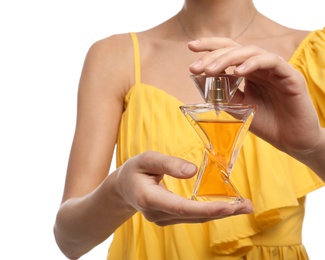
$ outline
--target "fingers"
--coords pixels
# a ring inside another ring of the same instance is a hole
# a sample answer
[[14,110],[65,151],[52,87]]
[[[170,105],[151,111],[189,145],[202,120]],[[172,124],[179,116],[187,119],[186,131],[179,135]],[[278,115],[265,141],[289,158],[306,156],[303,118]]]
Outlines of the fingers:
[[117,174],[116,181],[119,192],[125,202],[141,212],[147,209],[154,209],[156,205],[161,205],[160,201],[165,199],[165,197],[169,198],[171,193],[162,185],[160,185],[162,179],[165,174],[178,178],[189,178],[195,175],[197,171],[197,166],[184,160],[176,157],[164,155],[157,152],[149,151],[138,155],[130,159],[120,167],[117,170]]
[[238,204],[232,205],[226,202],[200,202],[191,200],[175,194],[166,189],[160,182],[164,174],[179,178],[188,178],[193,176],[197,170],[196,166],[182,159],[171,156],[167,156],[156,152],[149,151],[132,158],[119,169],[120,173],[118,179],[122,196],[127,203],[140,212],[150,221],[162,226],[179,223],[200,223],[210,220],[222,218],[232,215],[252,213],[253,209],[251,202],[248,200]]
[[150,196],[146,202],[146,207],[141,210],[145,217],[150,221],[160,225],[168,225],[178,223],[200,223],[215,219],[223,218],[228,216],[242,214],[249,214],[253,212],[253,208],[252,204],[249,200],[245,200],[241,203],[235,204],[230,204],[226,202],[200,202],[187,199],[174,194],[165,190],[161,189],[158,196],[157,192],[155,196]]
[[213,37],[211,38],[205,38],[195,41],[189,42],[188,47],[195,52],[205,52],[200,59],[192,63],[189,67],[190,71],[195,74],[199,74],[204,73],[208,75],[217,75],[231,66],[238,66],[233,72],[239,76],[245,76],[257,70],[267,70],[272,69],[275,76],[284,77],[293,72],[294,70],[282,57],[274,53],[270,53],[263,49],[253,45],[247,46],[241,46],[232,40],[230,39]]
[[192,73],[204,73],[208,75],[213,75],[217,74],[231,66],[241,66],[237,71],[241,76],[248,73],[258,69],[274,67],[278,62],[280,57],[274,54],[268,53],[264,50],[256,46],[246,46],[242,47],[238,46],[231,46],[221,49],[219,49],[203,54],[201,58],[190,65],[189,68]]
[[246,199],[241,203],[232,205],[226,202],[202,202],[187,200],[182,203],[178,206],[183,208],[179,212],[180,214],[173,213],[159,212],[159,217],[161,218],[156,218],[155,221],[156,224],[161,226],[182,223],[201,223],[217,219],[219,219],[235,215],[246,214],[251,214],[253,211],[253,207],[251,202]]
[[195,52],[210,51],[214,51],[214,50],[223,48],[231,46],[241,46],[230,38],[216,37],[208,37],[206,38],[200,38],[196,40],[188,42],[188,48],[193,51]]
[[[190,65],[190,71],[194,74],[200,74],[207,71],[203,70],[212,65],[215,60],[223,54],[228,52],[235,48],[241,47],[237,43],[230,39],[226,38],[219,38],[213,37],[215,38],[202,38],[198,40],[190,42],[188,44],[189,49],[195,52],[205,52],[201,58]],[[226,68],[232,65],[224,66]],[[222,70],[218,72],[219,74]]]

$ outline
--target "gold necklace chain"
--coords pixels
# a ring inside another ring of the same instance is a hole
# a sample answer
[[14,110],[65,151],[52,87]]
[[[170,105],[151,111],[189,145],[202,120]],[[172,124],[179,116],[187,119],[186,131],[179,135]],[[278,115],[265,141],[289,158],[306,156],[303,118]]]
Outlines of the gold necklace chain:
[[[254,21],[257,14],[257,10],[255,10],[255,12],[252,18],[245,28],[236,36],[233,38],[232,39],[232,40],[236,40],[237,39],[245,33],[250,27]],[[180,17],[180,11],[177,15],[177,18],[185,35],[191,40],[195,40],[195,38],[190,35],[187,31]]]

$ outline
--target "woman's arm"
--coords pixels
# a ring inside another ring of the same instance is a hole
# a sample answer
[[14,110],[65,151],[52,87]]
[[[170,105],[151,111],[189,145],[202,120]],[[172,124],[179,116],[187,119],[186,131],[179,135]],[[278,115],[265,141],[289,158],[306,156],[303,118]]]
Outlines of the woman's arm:
[[303,75],[278,55],[266,51],[256,46],[241,46],[229,39],[221,38],[204,38],[197,41],[190,42],[189,47],[192,51],[199,52],[203,52],[201,59],[190,65],[190,71],[195,74],[204,73],[208,75],[216,75],[231,66],[236,66],[234,73],[239,76],[244,76],[246,79],[243,92],[238,91],[235,96],[232,102],[240,103],[255,104],[258,106],[253,122],[250,129],[254,133],[279,149],[285,152],[304,163],[317,173],[325,181],[325,130],[321,127],[313,105],[308,93]]
[[[135,211],[129,208],[123,211],[118,210],[123,204],[114,185],[115,174],[107,176],[109,171],[114,148],[117,138],[119,123],[123,109],[123,97],[129,83],[119,75],[126,75],[127,62],[121,63],[119,58],[132,64],[132,53],[125,51],[130,49],[130,41],[115,36],[96,43],[91,47],[86,57],[79,84],[78,97],[77,123],[69,160],[62,203],[56,219],[54,230],[57,242],[62,251],[70,258],[77,258],[108,237],[122,221],[130,217]],[[116,46],[123,48],[123,54]],[[103,205],[110,205],[104,208]]]
[[[197,223],[237,214],[251,213],[253,209],[250,201],[246,200],[242,203],[234,205],[224,202],[214,202],[208,203],[189,200],[172,193],[164,188],[161,182],[164,174],[183,179],[193,177],[197,171],[196,166],[179,158],[164,155],[149,151],[130,159],[112,173],[108,175],[112,156],[118,133],[119,124],[123,110],[124,97],[133,81],[133,76],[126,73],[133,73],[133,56],[131,42],[128,35],[113,37],[95,44],[90,50],[86,59],[81,77],[78,98],[78,105],[77,124],[69,161],[62,204],[58,212],[54,227],[54,231],[57,243],[64,254],[71,259],[77,259],[110,236],[117,228],[139,210],[149,220],[161,226],[179,223]],[[122,61],[126,61],[126,65]]]

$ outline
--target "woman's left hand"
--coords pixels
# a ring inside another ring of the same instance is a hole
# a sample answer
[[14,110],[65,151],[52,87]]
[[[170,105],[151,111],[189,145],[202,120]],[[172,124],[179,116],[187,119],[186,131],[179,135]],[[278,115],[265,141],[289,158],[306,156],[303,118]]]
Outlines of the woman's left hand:
[[223,72],[231,66],[235,67],[233,72],[235,75],[245,77],[245,85],[243,91],[237,91],[232,103],[256,104],[258,108],[251,126],[250,130],[279,149],[299,159],[310,156],[316,152],[324,135],[324,130],[320,127],[318,118],[308,93],[303,75],[295,69],[279,55],[267,51],[256,46],[241,46],[230,39],[213,37],[215,38],[202,38],[195,41],[189,42],[189,49],[195,52],[202,52],[203,54],[201,58],[190,65],[190,72],[194,74],[199,74],[203,73],[211,76],[215,76]]

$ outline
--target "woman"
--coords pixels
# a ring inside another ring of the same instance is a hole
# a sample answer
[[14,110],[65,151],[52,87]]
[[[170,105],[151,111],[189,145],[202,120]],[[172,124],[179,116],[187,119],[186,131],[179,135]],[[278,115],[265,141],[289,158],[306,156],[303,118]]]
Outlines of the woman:
[[[178,14],[154,28],[139,33],[115,35],[97,42],[90,49],[85,61],[79,86],[77,125],[69,162],[63,200],[57,216],[54,230],[58,245],[68,258],[77,259],[114,233],[114,239],[109,250],[107,259],[308,259],[307,254],[301,242],[301,231],[304,212],[305,194],[323,186],[321,179],[306,166],[252,134],[248,135],[231,175],[242,195],[250,199],[235,205],[219,202],[205,203],[188,200],[193,188],[196,170],[202,159],[202,143],[179,110],[180,105],[190,103],[203,103],[189,76],[190,72],[198,74],[203,72],[213,75],[225,70],[231,72],[228,67],[232,64],[238,66],[234,73],[245,76],[249,80],[235,98],[235,102],[243,101],[260,105],[252,126],[253,131],[280,149],[305,163],[321,176],[323,167],[320,159],[313,161],[300,151],[308,151],[310,155],[318,154],[317,150],[324,152],[320,141],[324,140],[324,134],[312,109],[307,110],[313,115],[313,132],[296,131],[297,141],[280,132],[282,125],[270,129],[266,124],[291,116],[298,120],[300,114],[283,108],[289,103],[282,104],[284,98],[306,94],[304,78],[285,61],[288,61],[306,76],[308,88],[323,127],[325,111],[321,105],[324,99],[319,81],[324,75],[324,59],[322,42],[325,31],[309,32],[290,29],[271,21],[258,12],[251,0],[212,0],[185,0],[183,8]],[[108,175],[114,148],[117,142],[117,170]],[[304,138],[299,133],[309,137],[316,135],[313,142],[298,146]],[[289,89],[285,92],[272,90],[276,86]],[[298,92],[294,95],[289,93],[293,85]],[[309,98],[303,98],[304,102],[311,108]],[[307,120],[305,115],[299,122]]]

